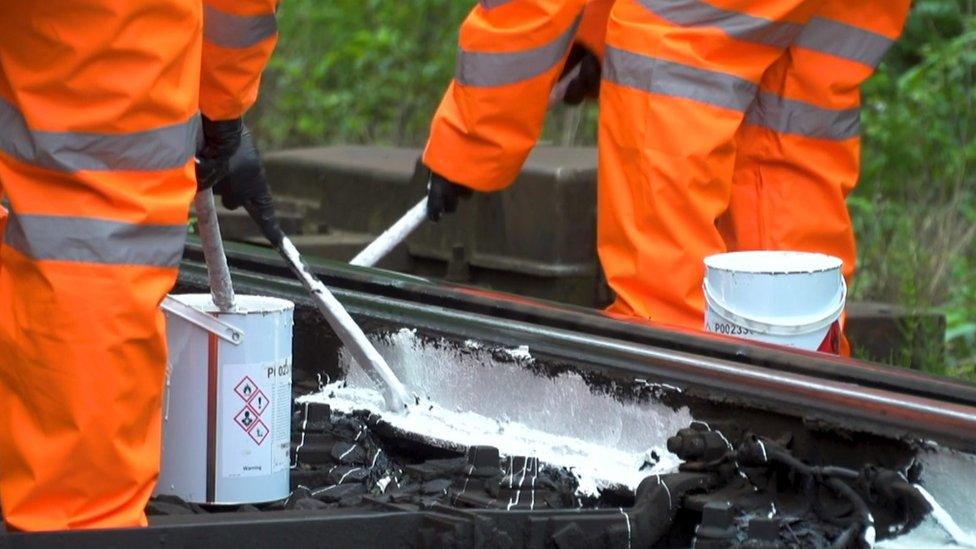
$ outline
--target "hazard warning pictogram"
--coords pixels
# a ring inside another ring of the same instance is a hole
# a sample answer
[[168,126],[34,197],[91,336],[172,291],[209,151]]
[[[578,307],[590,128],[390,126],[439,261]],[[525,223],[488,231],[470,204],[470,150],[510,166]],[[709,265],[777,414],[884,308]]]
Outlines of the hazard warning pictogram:
[[248,433],[253,440],[260,446],[265,439],[268,435],[268,429],[264,423],[259,418],[251,430]]
[[246,406],[235,415],[235,421],[243,430],[248,431],[253,428],[256,423],[260,421],[258,415],[248,406]]
[[261,415],[268,406],[268,400],[266,396],[262,391],[258,390],[252,397],[249,403],[253,410],[257,412],[258,415]]
[[249,376],[245,376],[235,387],[234,391],[246,402],[250,401],[257,392],[259,392],[256,385]]

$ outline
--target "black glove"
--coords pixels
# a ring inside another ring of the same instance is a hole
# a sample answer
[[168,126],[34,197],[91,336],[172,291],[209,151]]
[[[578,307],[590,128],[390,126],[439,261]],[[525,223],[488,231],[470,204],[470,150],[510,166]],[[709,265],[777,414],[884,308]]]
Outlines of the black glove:
[[259,227],[264,235],[275,247],[279,246],[284,235],[276,216],[265,170],[250,132],[247,128],[243,126],[240,136],[240,145],[227,161],[227,175],[215,183],[213,192],[221,196],[223,205],[230,210],[243,206]]
[[599,59],[587,49],[578,45],[574,45],[571,50],[562,74],[566,74],[578,64],[580,65],[580,72],[570,81],[563,98],[563,102],[570,105],[577,105],[588,97],[594,97],[598,96],[601,78],[601,65]]
[[198,185],[198,190],[204,190],[212,187],[218,182],[226,178],[229,171],[229,159],[239,148],[244,124],[240,118],[222,121],[214,121],[202,116],[203,142],[197,153],[196,173]]
[[427,209],[428,219],[435,222],[439,221],[444,213],[455,213],[459,198],[467,198],[471,196],[472,190],[466,187],[451,182],[431,170],[428,180]]

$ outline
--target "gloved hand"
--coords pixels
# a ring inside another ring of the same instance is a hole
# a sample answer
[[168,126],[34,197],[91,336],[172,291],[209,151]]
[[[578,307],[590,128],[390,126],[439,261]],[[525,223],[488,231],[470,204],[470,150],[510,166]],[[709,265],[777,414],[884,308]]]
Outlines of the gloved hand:
[[466,198],[470,197],[472,193],[472,189],[451,182],[433,171],[430,171],[428,182],[427,207],[427,218],[435,222],[439,221],[444,213],[455,213],[459,198]]
[[564,76],[578,64],[580,68],[579,73],[569,82],[562,102],[571,105],[577,105],[588,97],[598,97],[601,78],[601,67],[600,60],[586,48],[579,45],[573,45],[563,71]]
[[220,195],[224,206],[232,210],[243,206],[259,227],[264,235],[275,247],[279,246],[284,235],[276,216],[265,170],[250,132],[245,126],[241,128],[239,148],[228,158],[226,175],[214,184],[214,193]]
[[202,120],[203,138],[202,146],[197,153],[196,174],[199,191],[211,188],[218,182],[226,177],[229,171],[229,158],[239,149],[244,124],[240,118],[222,121],[214,121],[204,116]]

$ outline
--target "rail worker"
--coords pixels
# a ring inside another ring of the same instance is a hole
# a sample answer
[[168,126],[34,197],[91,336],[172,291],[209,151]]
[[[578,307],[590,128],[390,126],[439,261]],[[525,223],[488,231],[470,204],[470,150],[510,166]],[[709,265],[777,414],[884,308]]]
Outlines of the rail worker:
[[[199,152],[202,185],[215,182],[226,170],[228,156],[238,152],[255,164],[255,151],[237,151],[244,135],[240,117],[255,102],[260,74],[276,43],[275,0],[49,0],[0,2],[0,182],[8,205],[0,257],[0,505],[7,528],[20,531],[145,526],[144,508],[156,482],[160,466],[161,402],[167,358],[160,302],[174,284],[187,230],[188,208],[197,187],[193,156]],[[221,183],[225,204],[266,203],[269,197],[262,178]],[[202,149],[197,149],[202,120]]]
[[855,241],[845,199],[858,181],[860,87],[901,32],[911,0],[616,0],[605,20],[605,43],[587,43],[578,32],[597,27],[608,2],[580,0],[481,0],[461,26],[456,74],[434,117],[422,162],[430,169],[428,215],[433,220],[455,209],[458,199],[473,191],[494,192],[512,183],[540,134],[550,90],[564,69],[573,43],[585,47],[601,66],[598,189],[598,251],[608,282],[617,296],[609,311],[699,329],[703,326],[703,258],[727,251],[763,249],[819,252],[841,257],[848,281],[855,270]]

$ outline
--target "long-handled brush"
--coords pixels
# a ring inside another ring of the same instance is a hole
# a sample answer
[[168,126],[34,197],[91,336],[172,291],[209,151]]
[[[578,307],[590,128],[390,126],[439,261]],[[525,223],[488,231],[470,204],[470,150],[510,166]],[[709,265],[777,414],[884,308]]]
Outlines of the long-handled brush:
[[214,303],[221,312],[234,311],[235,295],[224,250],[218,222],[212,190],[208,189],[197,193],[194,199],[194,206],[197,216],[197,225],[208,273],[211,292]]
[[314,276],[302,260],[300,254],[288,237],[282,234],[280,242],[275,246],[292,270],[310,293],[317,307],[343,343],[349,350],[355,360],[376,383],[384,388],[383,394],[387,405],[395,412],[403,411],[410,399],[406,389],[349,314],[323,283]]
[[[266,196],[259,202],[253,200],[243,203],[244,207],[269,241],[284,259],[309,293],[319,311],[361,368],[382,388],[386,404],[394,412],[402,412],[411,400],[404,386],[350,315],[324,284],[313,275],[303,261],[298,251],[277,222],[270,196]],[[229,171],[232,177],[237,171],[246,169],[241,151],[230,158]],[[245,132],[242,138],[242,146],[237,150],[242,151],[254,149],[249,132]],[[266,177],[262,168],[257,177]]]
[[373,266],[422,224],[426,217],[427,201],[425,197],[409,210],[398,220],[351,260],[350,264],[360,266]]

